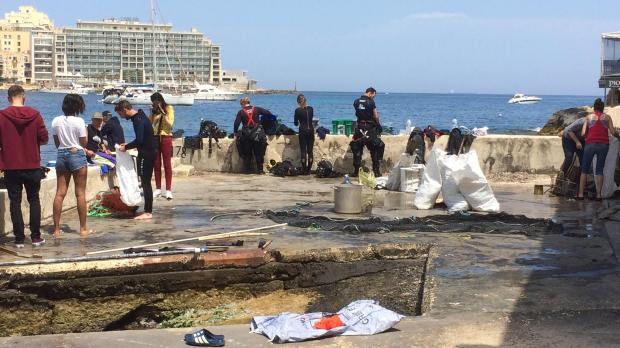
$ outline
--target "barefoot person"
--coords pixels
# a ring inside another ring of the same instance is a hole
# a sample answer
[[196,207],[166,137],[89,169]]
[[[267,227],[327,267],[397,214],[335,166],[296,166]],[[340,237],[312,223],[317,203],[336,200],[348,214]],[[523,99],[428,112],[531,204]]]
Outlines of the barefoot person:
[[60,227],[60,221],[63,203],[72,177],[75,185],[75,193],[80,225],[80,234],[84,235],[88,233],[86,218],[87,211],[85,193],[87,178],[87,161],[85,149],[87,142],[87,129],[84,120],[78,116],[84,112],[85,106],[82,97],[76,94],[67,94],[63,100],[62,109],[64,114],[55,118],[52,123],[53,137],[58,152],[56,164],[57,188],[53,204],[54,235],[59,236],[61,232]]
[[153,192],[151,181],[155,159],[155,139],[151,122],[141,109],[135,110],[128,101],[123,100],[116,105],[115,110],[121,117],[132,122],[135,134],[135,140],[127,144],[121,144],[118,150],[122,151],[137,148],[138,152],[137,163],[138,176],[140,177],[144,195],[144,212],[134,218],[135,220],[152,219]]
[[604,102],[598,97],[593,104],[594,113],[587,116],[585,118],[581,133],[585,140],[585,145],[581,170],[579,190],[577,200],[583,200],[586,181],[586,177],[592,166],[592,162],[595,156],[597,160],[596,167],[594,171],[595,176],[596,194],[596,199],[600,201],[602,197],[601,193],[604,180],[603,171],[609,147],[609,137],[610,133],[618,138],[618,134],[614,127],[611,117],[603,113],[604,111]]
[[10,213],[15,239],[15,245],[18,249],[24,246],[25,237],[21,203],[22,199],[22,190],[25,188],[30,210],[30,217],[29,226],[31,234],[31,241],[33,246],[39,246],[45,243],[40,232],[41,209],[39,195],[42,173],[40,166],[40,146],[48,143],[48,133],[40,113],[36,110],[25,105],[25,91],[21,86],[15,85],[8,88],[8,100],[11,105],[0,111],[0,170],[3,171],[10,203]]

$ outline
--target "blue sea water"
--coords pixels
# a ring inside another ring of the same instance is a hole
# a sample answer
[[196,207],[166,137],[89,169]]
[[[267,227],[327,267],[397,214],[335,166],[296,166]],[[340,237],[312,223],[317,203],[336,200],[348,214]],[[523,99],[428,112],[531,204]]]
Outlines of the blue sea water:
[[[491,134],[525,134],[532,133],[544,125],[553,112],[566,108],[593,104],[595,96],[540,96],[544,99],[540,103],[531,105],[512,105],[507,103],[510,95],[464,94],[396,93],[385,94],[379,93],[375,99],[383,125],[393,127],[397,130],[403,129],[408,118],[416,126],[422,127],[431,124],[439,128],[451,128],[453,119],[457,119],[459,125],[470,128],[487,126]],[[239,108],[238,102],[218,102],[198,101],[192,106],[175,106],[175,129],[184,129],[187,136],[197,134],[201,118],[212,120],[229,132],[232,130],[234,118]],[[331,119],[355,119],[352,104],[355,98],[359,97],[360,93],[320,92],[304,92],[310,105],[314,107],[316,118],[320,119],[320,124],[331,129]],[[252,103],[270,110],[286,124],[293,127],[293,116],[296,106],[296,95],[250,95]],[[61,106],[64,95],[46,93],[28,92],[26,104],[39,110],[49,128],[54,117],[62,114]],[[107,105],[97,101],[102,97],[92,94],[84,96],[87,107],[84,117],[88,123],[93,112],[108,110],[113,111],[113,105]],[[42,148],[42,161],[55,160],[55,150],[50,143]],[[121,120],[128,140],[133,139],[133,130],[129,121]],[[0,100],[0,109],[9,105],[3,96]]]

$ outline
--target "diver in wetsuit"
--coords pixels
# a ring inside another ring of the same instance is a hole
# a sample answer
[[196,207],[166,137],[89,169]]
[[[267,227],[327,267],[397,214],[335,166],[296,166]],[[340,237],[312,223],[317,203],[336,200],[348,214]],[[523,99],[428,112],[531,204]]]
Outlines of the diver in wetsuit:
[[375,88],[369,87],[361,97],[355,100],[353,104],[357,119],[357,126],[352,140],[350,145],[353,155],[354,172],[350,176],[358,176],[364,146],[369,150],[371,155],[373,172],[376,177],[381,176],[380,167],[383,156],[385,146],[380,137],[382,130],[377,109],[374,100],[376,93]]
[[313,163],[313,146],[315,138],[314,132],[315,133],[313,121],[313,108],[307,105],[307,101],[304,95],[300,94],[297,99],[299,106],[295,111],[294,116],[294,124],[299,127],[299,142],[300,148],[302,169],[304,174],[310,174]]
[[[248,97],[244,97],[240,100],[241,108],[237,114],[234,123],[234,131],[236,138],[236,145],[240,156],[243,160],[246,173],[251,173],[252,156],[254,157],[257,165],[256,174],[264,174],[263,166],[265,153],[267,145],[267,140],[265,132],[260,122],[260,116],[273,116],[272,113],[265,109],[251,105]],[[243,125],[241,131],[238,131],[240,125]]]

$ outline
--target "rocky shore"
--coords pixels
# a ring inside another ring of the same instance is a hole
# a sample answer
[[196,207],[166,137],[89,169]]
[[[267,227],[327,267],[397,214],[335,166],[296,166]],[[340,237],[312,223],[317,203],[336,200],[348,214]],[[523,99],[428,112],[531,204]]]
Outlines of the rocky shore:
[[[542,129],[537,133],[540,135],[560,135],[563,129],[579,118],[583,117],[593,112],[592,106],[583,106],[579,107],[571,108],[558,111],[551,115],[549,119]],[[612,117],[615,128],[620,128],[620,106],[619,106],[605,108],[605,112]]]

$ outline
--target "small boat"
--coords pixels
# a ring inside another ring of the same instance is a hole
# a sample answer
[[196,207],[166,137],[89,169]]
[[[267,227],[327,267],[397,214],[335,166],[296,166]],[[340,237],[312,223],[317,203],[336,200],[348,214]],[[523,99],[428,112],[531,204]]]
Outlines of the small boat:
[[225,90],[215,86],[208,84],[201,84],[195,83],[195,86],[191,90],[192,94],[196,100],[224,101],[235,101],[243,94],[238,92]]
[[527,96],[523,94],[519,93],[517,93],[507,102],[510,104],[532,104],[537,103],[542,100],[542,98],[534,96]]
[[70,87],[66,88],[55,87],[51,88],[43,88],[39,89],[39,92],[46,93],[70,94],[86,95],[94,89],[86,87],[85,87],[79,84],[72,83]]
[[[102,102],[108,104],[116,104],[122,100],[126,100],[135,105],[148,105],[152,104],[150,97],[152,94],[159,91],[154,84],[143,84],[139,85],[126,85],[115,88],[106,89],[103,94],[103,98]],[[173,105],[185,105],[190,106],[194,104],[194,97],[190,94],[173,94],[160,92],[168,104]]]

